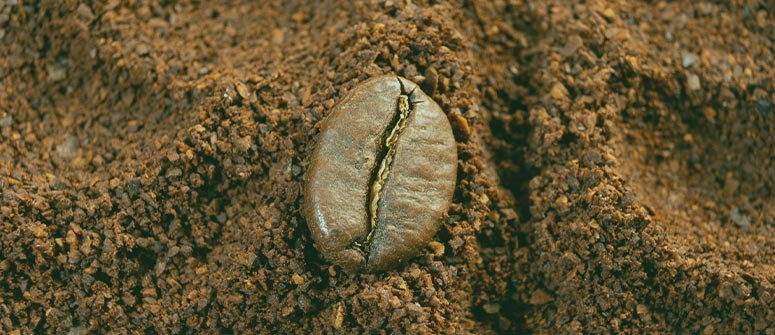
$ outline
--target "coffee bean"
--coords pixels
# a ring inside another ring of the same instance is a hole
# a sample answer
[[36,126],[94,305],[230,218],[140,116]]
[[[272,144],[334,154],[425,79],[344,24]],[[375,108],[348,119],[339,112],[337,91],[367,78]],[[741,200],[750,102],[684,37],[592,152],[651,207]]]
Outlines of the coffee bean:
[[337,104],[323,122],[317,145],[306,175],[304,211],[315,245],[325,258],[347,270],[374,272],[396,267],[412,257],[430,241],[440,225],[442,217],[448,210],[456,182],[457,158],[456,144],[447,117],[437,104],[413,83],[405,78],[391,75],[369,79],[360,84]]

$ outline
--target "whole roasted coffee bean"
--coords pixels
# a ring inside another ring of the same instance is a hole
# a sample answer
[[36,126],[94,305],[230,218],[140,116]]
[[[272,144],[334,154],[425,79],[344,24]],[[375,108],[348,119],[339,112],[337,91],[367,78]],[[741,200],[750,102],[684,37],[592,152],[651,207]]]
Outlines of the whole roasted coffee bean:
[[337,104],[323,123],[316,149],[312,154],[310,167],[306,175],[304,212],[316,246],[325,258],[349,271],[381,271],[397,266],[411,258],[432,239],[449,207],[456,181],[457,157],[456,145],[450,124],[440,107],[418,88],[416,84],[404,78],[390,75],[370,79],[360,84]]

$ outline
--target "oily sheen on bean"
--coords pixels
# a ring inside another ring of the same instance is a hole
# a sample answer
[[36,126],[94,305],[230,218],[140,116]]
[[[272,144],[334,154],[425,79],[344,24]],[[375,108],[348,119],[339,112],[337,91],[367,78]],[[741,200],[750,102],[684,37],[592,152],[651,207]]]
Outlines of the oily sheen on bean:
[[450,124],[440,107],[413,82],[394,74],[370,79],[359,84],[335,106],[323,123],[306,177],[304,213],[316,246],[326,259],[349,271],[377,272],[398,266],[410,259],[431,240],[441,224],[441,219],[448,209],[455,187],[457,163],[456,145]]

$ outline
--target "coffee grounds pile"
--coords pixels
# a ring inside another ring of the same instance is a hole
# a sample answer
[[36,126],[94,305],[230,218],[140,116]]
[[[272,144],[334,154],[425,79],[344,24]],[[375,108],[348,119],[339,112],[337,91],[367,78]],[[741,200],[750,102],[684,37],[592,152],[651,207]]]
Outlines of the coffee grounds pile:
[[[464,3],[441,1],[257,1],[224,5],[218,2],[90,1],[31,2],[10,0],[0,2],[0,334],[338,333],[403,334],[622,333],[775,334],[775,19],[775,4],[765,1],[681,2],[473,0]],[[325,261],[315,248],[300,210],[305,173],[321,122],[337,102],[358,83],[381,74],[397,74],[417,82],[447,113],[459,146],[458,181],[452,206],[435,238],[419,256],[392,272],[351,275]]]

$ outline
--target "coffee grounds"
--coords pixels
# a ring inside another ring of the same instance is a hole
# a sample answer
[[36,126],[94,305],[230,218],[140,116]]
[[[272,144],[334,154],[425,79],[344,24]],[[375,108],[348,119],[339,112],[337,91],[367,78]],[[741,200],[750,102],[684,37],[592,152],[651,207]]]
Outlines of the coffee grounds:
[[[773,4],[765,2],[696,3],[476,1],[387,1],[366,2],[249,2],[245,4],[121,2],[94,3],[4,1],[0,11],[0,333],[395,333],[399,334],[448,333],[775,333],[775,160],[775,88]],[[351,275],[325,261],[315,248],[301,211],[304,176],[320,125],[335,104],[361,81],[383,74],[397,74],[418,83],[447,113],[459,144],[458,181],[452,207],[435,239],[422,254],[393,272]]]

